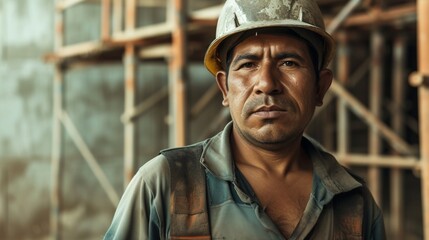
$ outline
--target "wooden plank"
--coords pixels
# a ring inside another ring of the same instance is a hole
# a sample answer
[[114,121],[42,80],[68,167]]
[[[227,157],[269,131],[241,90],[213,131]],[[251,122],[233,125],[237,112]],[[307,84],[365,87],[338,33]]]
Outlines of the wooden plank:
[[378,8],[374,8],[364,13],[356,14],[351,16],[344,22],[344,26],[353,26],[366,25],[379,24],[392,23],[398,20],[402,20],[415,21],[416,19],[416,10],[417,8],[415,2],[410,4],[404,4],[400,6],[397,6],[384,10]]
[[[136,47],[131,44],[127,44],[124,57],[125,79],[125,115],[129,115],[133,110],[135,106],[137,95],[137,74],[138,62],[136,56]],[[124,187],[126,187],[131,180],[134,175],[136,170],[137,150],[137,125],[135,121],[125,121],[124,124]]]
[[140,7],[165,7],[167,3],[166,2],[168,1],[164,0],[137,0],[137,6]]
[[194,118],[198,116],[202,110],[206,109],[207,106],[219,93],[220,92],[218,86],[216,82],[214,82],[209,88],[206,92],[204,92],[201,98],[195,103],[190,112],[191,114],[191,118]]
[[[53,118],[52,139],[51,166],[52,164],[51,173],[51,190],[50,199],[51,203],[50,214],[50,234],[51,239],[56,240],[60,239],[61,224],[60,223],[61,205],[62,165],[63,160],[61,155],[63,140],[63,130],[61,124],[60,115],[64,107],[64,79],[63,70],[60,65],[56,64],[55,69],[53,83],[53,111],[54,115]],[[56,52],[64,45],[64,18],[63,11],[55,11],[54,20],[55,31],[54,34],[54,48]],[[56,0],[57,5],[61,0]]]
[[121,117],[121,121],[126,124],[127,123],[133,121],[135,121],[137,117],[142,115],[143,114],[148,110],[153,107],[158,103],[168,97],[169,90],[168,86],[164,86],[158,91],[152,95],[148,97],[132,109],[124,113]]
[[124,13],[123,12],[123,0],[113,0],[113,33],[116,33],[122,31],[123,17]]
[[[392,112],[392,127],[399,136],[405,136],[405,118],[406,114],[403,106],[406,101],[405,94],[406,86],[406,78],[405,73],[407,58],[407,42],[404,34],[396,34],[393,45],[394,46],[393,53],[393,66],[392,70],[393,84],[392,88],[393,104],[394,108]],[[390,228],[392,233],[391,236],[392,240],[400,240],[404,239],[404,202],[403,173],[401,169],[397,168],[393,168],[391,172],[390,185],[391,192],[390,196],[391,202],[391,214],[390,221],[391,225]],[[397,155],[395,151],[393,155]],[[398,29],[399,32],[402,29]]]
[[126,12],[125,17],[125,28],[126,32],[128,32],[133,31],[136,27],[136,11],[137,13],[136,4],[136,0],[127,0],[125,3],[125,8]]
[[[385,43],[384,36],[378,28],[372,31],[370,40],[371,48],[371,68],[369,82],[370,87],[368,96],[369,98],[370,110],[374,117],[381,120],[382,114],[381,109],[383,94],[384,70],[384,65],[383,58],[385,55]],[[379,168],[371,166],[368,170],[368,184],[376,202],[377,202],[381,208],[383,204],[382,191],[382,174]],[[371,124],[369,129],[370,129],[368,142],[369,154],[371,156],[380,154],[382,147],[382,142],[376,125]]]
[[56,65],[55,69],[53,87],[53,110],[54,114],[53,118],[51,160],[51,190],[50,199],[51,203],[50,214],[50,231],[51,239],[57,240],[60,239],[60,232],[61,226],[60,222],[61,204],[61,199],[62,171],[63,159],[61,155],[63,140],[63,130],[61,124],[61,112],[63,111],[64,93],[64,86],[63,81],[64,79],[62,69]]
[[102,5],[101,24],[101,41],[106,42],[110,40],[110,33],[111,35],[110,29],[111,9],[111,0],[102,0]]
[[[424,84],[419,87],[419,112],[420,134],[420,154],[422,165],[422,195],[423,209],[422,213],[423,217],[423,223],[424,239],[429,240],[429,84]],[[429,4],[429,0],[418,0],[418,53],[418,71],[425,76],[429,76]]]
[[329,24],[326,29],[326,30],[328,33],[332,33],[336,31],[336,30],[349,16],[360,4],[361,2],[361,0],[350,0],[337,15]]
[[218,18],[220,14],[223,4],[219,5],[218,5],[206,8],[199,10],[194,11],[189,14],[189,16],[192,21],[207,20],[213,20],[217,21]]
[[98,3],[101,1],[99,0],[64,0],[60,1],[57,1],[56,7],[57,11],[62,11],[66,10],[66,9],[76,5],[79,4],[86,2],[94,3]]
[[421,163],[419,159],[414,157],[387,156],[381,155],[354,154],[348,154],[344,155],[336,153],[332,153],[337,159],[340,163],[348,165],[361,166],[368,166],[390,168],[397,168],[415,170],[420,170],[422,167]]
[[103,170],[94,156],[85,142],[74,124],[68,115],[64,110],[60,115],[60,119],[72,140],[75,144],[81,154],[88,164],[94,175],[107,195],[112,204],[116,207],[119,202],[119,197]]
[[153,59],[166,58],[171,57],[172,49],[172,48],[171,44],[160,44],[162,45],[158,45],[148,48],[144,48],[140,50],[139,57],[146,60],[147,59]]
[[[347,105],[344,99],[339,98],[337,104],[337,152],[344,154],[348,152],[349,144],[349,137],[350,133],[349,126],[349,116],[348,112]],[[341,86],[346,86],[349,78],[350,66],[350,49],[349,49],[347,33],[342,31],[338,36],[338,42],[339,42],[337,50],[337,71],[338,81],[343,85]]]
[[109,49],[109,47],[107,47],[100,42],[98,41],[92,41],[90,42],[86,42],[60,47],[60,48],[56,50],[55,55],[57,58],[68,58],[81,55],[89,55],[98,53],[105,50]]
[[172,57],[169,63],[170,71],[169,77],[170,93],[170,103],[169,107],[172,120],[170,124],[170,129],[169,144],[173,147],[186,145],[187,131],[187,119],[186,86],[188,81],[187,70],[187,23],[186,0],[172,0],[171,5],[173,7],[169,13],[171,14],[168,18],[174,25],[174,30],[172,33]]
[[401,153],[406,154],[414,154],[414,148],[401,138],[385,124],[381,120],[375,116],[357,99],[339,84],[334,80],[332,83],[330,90],[334,93],[339,97],[344,99],[351,110],[353,112],[364,121],[368,124],[376,127],[380,133],[391,145],[395,150]]
[[133,41],[141,41],[145,39],[146,38],[152,38],[159,37],[168,36],[172,33],[173,29],[173,26],[169,23],[158,23],[160,24],[155,24],[143,27],[137,28],[132,31],[116,32],[112,37],[112,42],[115,43],[123,43]]

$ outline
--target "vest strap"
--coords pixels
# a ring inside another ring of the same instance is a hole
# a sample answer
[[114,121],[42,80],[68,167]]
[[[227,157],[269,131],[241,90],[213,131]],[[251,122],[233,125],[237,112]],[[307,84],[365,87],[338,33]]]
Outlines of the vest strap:
[[[169,149],[160,152],[167,158],[170,167],[171,181],[170,206],[170,215],[171,219],[170,228],[170,239],[175,240],[189,239],[190,240],[207,240],[211,239],[210,231],[209,216],[207,208],[206,178],[204,169],[200,162],[204,143],[199,143],[189,147]],[[363,233],[368,230],[364,228],[363,219],[367,217],[364,212],[364,199],[369,193],[363,188],[358,188],[348,192],[342,193],[334,197],[333,203],[334,215],[334,240],[341,240],[345,239],[352,240],[363,240]]]
[[207,208],[206,193],[206,181],[204,169],[199,160],[203,150],[203,142],[189,147],[165,150],[161,152],[167,159],[170,166],[171,180],[170,211],[171,220],[170,227],[170,239],[178,240],[181,239],[206,240],[211,239],[210,234],[209,220]]
[[352,240],[363,240],[363,227],[364,209],[363,188],[361,187],[348,192],[342,193],[334,197],[333,203],[334,215],[334,240],[341,240],[345,239]]

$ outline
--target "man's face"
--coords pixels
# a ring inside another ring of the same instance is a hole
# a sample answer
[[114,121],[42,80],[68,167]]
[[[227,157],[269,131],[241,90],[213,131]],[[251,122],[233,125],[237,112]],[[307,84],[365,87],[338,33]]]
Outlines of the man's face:
[[245,39],[234,48],[228,74],[222,71],[218,72],[216,78],[223,95],[223,105],[229,107],[234,124],[234,131],[251,144],[265,148],[275,148],[283,146],[289,142],[301,137],[313,114],[316,105],[322,105],[323,96],[329,87],[332,79],[332,73],[326,69],[316,73],[314,69],[308,47],[305,42],[293,36],[287,35],[262,34]]

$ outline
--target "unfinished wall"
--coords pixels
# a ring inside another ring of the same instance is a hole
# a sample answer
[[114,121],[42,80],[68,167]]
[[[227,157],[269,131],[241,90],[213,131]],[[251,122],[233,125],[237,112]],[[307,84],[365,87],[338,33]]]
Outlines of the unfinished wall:
[[0,157],[0,239],[13,239],[17,236],[25,234],[28,236],[41,237],[46,234],[48,226],[49,200],[50,141],[52,112],[51,107],[51,88],[52,66],[43,63],[41,56],[52,48],[52,15],[50,11],[53,2],[49,0],[32,1],[19,0],[15,1],[1,0],[0,6]]
[[[47,239],[49,235],[52,120],[53,112],[52,84],[54,71],[53,65],[43,62],[43,55],[53,51],[53,24],[54,8],[52,0],[0,0],[0,191],[0,239]],[[65,108],[85,141],[119,194],[123,191],[123,127],[120,117],[123,112],[124,100],[123,76],[124,72],[122,62],[69,70],[65,76]],[[61,211],[61,239],[100,239],[110,223],[115,208],[110,202],[103,190],[67,133],[64,133],[64,139]],[[168,99],[164,98],[158,106],[141,116],[138,124],[139,142],[138,165],[142,164],[157,154],[159,150],[168,146]],[[89,4],[84,7],[78,6],[72,8],[66,15],[65,20],[68,28],[72,30],[65,35],[67,44],[98,38],[100,33],[98,29],[100,9],[96,4]],[[140,63],[138,88],[140,100],[156,92],[168,82],[168,65],[164,62]],[[190,96],[190,106],[212,84],[213,79],[201,64],[191,66],[190,74],[193,84]],[[193,119],[192,126],[204,126],[207,119],[214,115],[210,114]],[[193,141],[201,139],[201,132],[195,127],[191,129]],[[220,100],[212,105],[220,106]]]
[[[42,57],[45,53],[53,51],[53,27],[54,5],[52,0],[0,0],[0,226],[0,239],[47,239],[49,234],[52,114],[52,85],[54,70],[53,65],[43,62]],[[120,118],[124,108],[123,64],[118,62],[69,70],[65,75],[65,107],[74,123],[116,190],[121,195],[123,188],[123,126]],[[69,136],[65,132],[63,150],[61,229],[61,239],[100,239],[110,223],[114,208]],[[138,119],[138,166],[142,164],[168,146],[168,99],[164,98],[156,107],[149,110]],[[98,39],[100,34],[99,28],[100,8],[95,4],[72,7],[66,15],[65,21],[69,30],[66,34],[66,44]],[[405,180],[405,201],[407,205],[405,216],[405,228],[409,239],[420,239],[422,235],[419,187],[420,182],[411,171],[407,170]],[[168,67],[165,61],[140,63],[138,75],[139,100],[152,95],[168,83]],[[202,140],[210,122],[218,115],[221,107],[221,98],[219,94],[202,113],[191,120],[189,142]],[[190,69],[189,108],[193,107],[197,100],[213,83],[213,78],[201,64],[191,64]],[[333,139],[337,132],[328,124],[322,124],[329,130],[321,129],[319,122],[312,133],[331,150],[335,150],[336,144]],[[163,8],[158,6],[139,16],[139,26],[163,20],[165,16]],[[353,141],[366,141],[368,133],[361,121],[351,115]],[[367,91],[362,91],[368,80],[368,73],[357,86],[349,88],[356,93],[361,92],[360,99],[366,104],[368,100]],[[366,58],[369,53],[359,48],[355,45],[354,58]],[[208,1],[193,1],[192,8],[206,6]],[[361,145],[351,144],[351,148],[357,152],[367,152]],[[383,174],[386,185],[391,174],[385,168]],[[385,201],[386,225],[389,215],[387,196]],[[415,54],[414,43],[410,42],[411,54]],[[406,138],[415,143],[415,133]],[[326,121],[327,117],[319,116],[316,121]],[[411,63],[408,70],[413,70],[415,63]],[[415,61],[415,56],[407,56],[410,60]],[[327,114],[336,115],[333,109]],[[387,99],[385,111],[389,111]],[[358,68],[359,63],[355,63],[354,69]],[[389,60],[392,54],[385,56]],[[386,68],[392,68],[390,62]],[[385,152],[391,151],[386,147]]]
[[[0,182],[0,239],[46,239],[49,233],[50,191],[50,173],[52,113],[52,92],[53,66],[44,62],[42,56],[53,49],[53,1],[49,0],[1,0],[0,5],[0,99]],[[117,187],[121,189],[121,178],[116,169],[121,167],[122,128],[118,116],[121,111],[121,72],[115,66],[92,71],[73,72],[68,77],[71,83],[67,104],[75,111],[69,114],[78,120],[78,125],[89,134],[85,136],[91,145],[100,149],[98,155],[111,164],[106,166],[109,176],[119,175]],[[82,239],[99,238],[109,223],[114,207],[109,203],[88,168],[72,145],[66,142],[65,165],[68,174],[64,174],[63,213],[62,219],[64,239]],[[79,31],[92,31],[83,25]]]

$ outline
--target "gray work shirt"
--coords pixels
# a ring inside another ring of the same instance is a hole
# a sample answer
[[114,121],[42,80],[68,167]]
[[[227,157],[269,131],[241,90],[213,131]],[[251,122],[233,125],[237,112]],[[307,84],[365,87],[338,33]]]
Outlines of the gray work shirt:
[[[230,147],[230,136],[232,129],[232,123],[229,123],[222,132],[210,139],[204,149],[200,160],[202,165],[206,168],[208,204],[212,239],[285,239],[276,226],[259,204],[254,193],[242,174],[235,169]],[[115,214],[111,225],[103,239],[169,239],[170,221],[169,209],[170,199],[170,169],[166,158],[162,155],[158,155],[141,167],[124,192]],[[313,183],[311,195],[301,218],[289,239],[333,239],[334,220],[332,202],[333,198],[339,194],[364,186],[338,163],[333,157],[307,138],[303,138],[304,147],[313,163]],[[363,239],[368,240],[385,239],[384,223],[382,213],[370,195],[365,201],[366,220],[363,227],[367,230]]]

